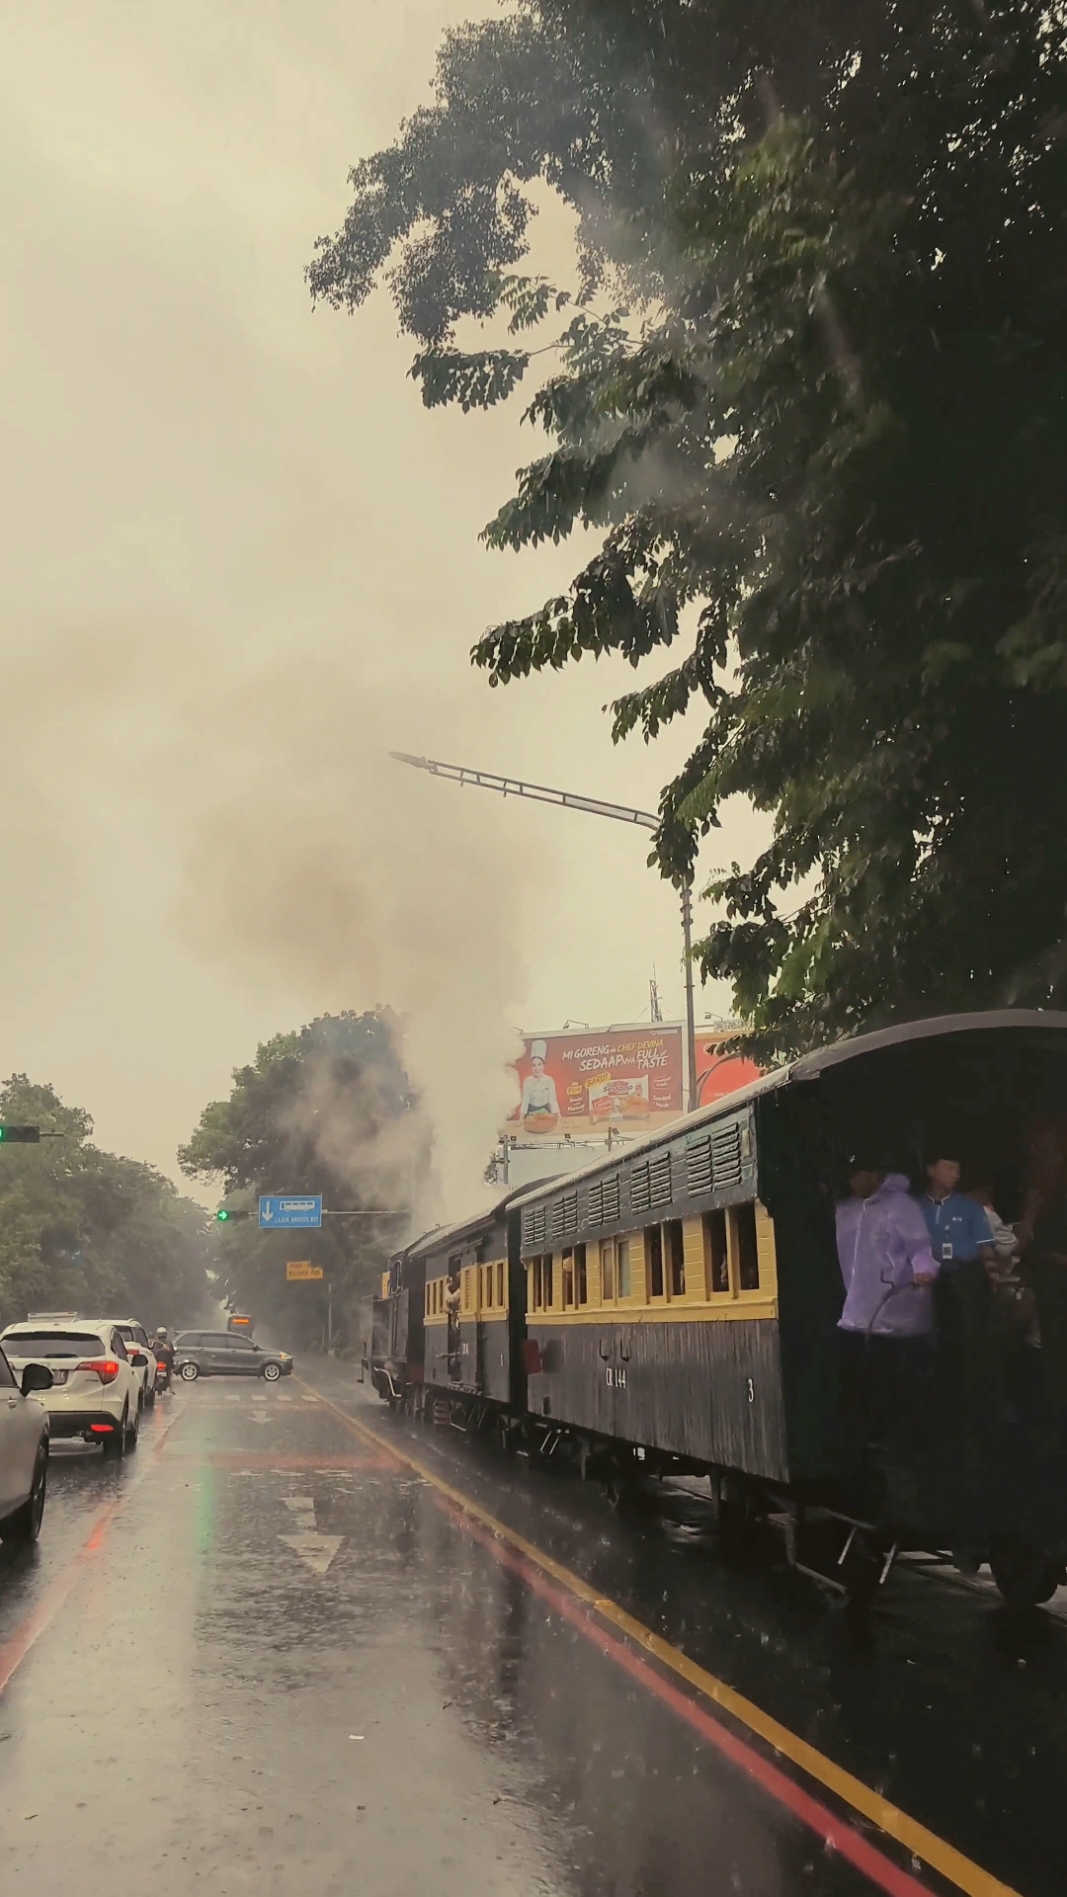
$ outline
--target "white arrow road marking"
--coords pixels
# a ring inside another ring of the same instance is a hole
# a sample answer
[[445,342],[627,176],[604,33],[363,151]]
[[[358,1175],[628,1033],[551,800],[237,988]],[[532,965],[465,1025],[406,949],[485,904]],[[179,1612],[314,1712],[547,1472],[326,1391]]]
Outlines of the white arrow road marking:
[[319,1534],[315,1529],[306,1529],[296,1534],[279,1536],[283,1543],[290,1547],[311,1570],[319,1574],[325,1574],[341,1545],[345,1537]]
[[259,1424],[268,1425],[271,1420],[264,1411],[259,1411],[252,1414],[251,1420]]

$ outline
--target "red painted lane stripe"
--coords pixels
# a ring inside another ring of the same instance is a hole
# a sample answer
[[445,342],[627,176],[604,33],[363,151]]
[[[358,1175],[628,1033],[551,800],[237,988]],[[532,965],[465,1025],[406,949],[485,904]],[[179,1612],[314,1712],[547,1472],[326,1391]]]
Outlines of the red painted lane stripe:
[[362,1456],[329,1455],[321,1456],[298,1455],[282,1456],[269,1453],[216,1452],[203,1456],[186,1451],[176,1451],[176,1458],[207,1462],[211,1467],[242,1472],[275,1471],[281,1472],[352,1471],[363,1473],[395,1472],[399,1466],[393,1457],[368,1455]]
[[437,1504],[500,1563],[518,1575],[563,1618],[675,1713],[820,1839],[825,1849],[845,1859],[890,1897],[930,1897],[931,1887],[892,1861],[842,1817],[832,1811],[700,1705],[686,1695],[624,1641],[593,1619],[579,1603],[562,1592],[533,1564],[488,1532],[440,1495]]
[[0,1649],[0,1695],[5,1690],[17,1669],[65,1602],[84,1568],[103,1544],[112,1519],[118,1508],[118,1501],[104,1507],[97,1515],[87,1538],[45,1593],[40,1603],[21,1624],[14,1634]]
[[[26,1617],[6,1643],[0,1646],[0,1696],[6,1690],[14,1674],[65,1603],[76,1583],[105,1544],[113,1522],[144,1477],[138,1477],[119,1496],[103,1506],[94,1517],[84,1540],[49,1587],[35,1609]],[[170,1432],[179,1418],[174,1416],[161,1431],[151,1450],[152,1463],[158,1460]]]

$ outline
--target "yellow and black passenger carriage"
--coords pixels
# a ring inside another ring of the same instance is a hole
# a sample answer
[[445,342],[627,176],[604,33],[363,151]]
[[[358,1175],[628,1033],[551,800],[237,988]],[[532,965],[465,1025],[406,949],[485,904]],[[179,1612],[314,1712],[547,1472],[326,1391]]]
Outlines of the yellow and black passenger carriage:
[[774,1224],[758,1193],[754,1102],[748,1101],[586,1172],[524,1197],[517,1207],[526,1284],[530,1413],[595,1437],[640,1446],[649,1461],[658,1454],[786,1483],[789,1477],[778,1318]]
[[486,1405],[519,1412],[526,1408],[522,1346],[525,1319],[522,1275],[517,1246],[517,1227],[509,1215],[513,1192],[473,1218],[428,1233],[393,1257],[390,1268],[395,1302],[408,1302],[404,1358],[397,1360],[394,1373],[396,1388],[406,1390],[409,1407],[422,1413],[430,1403],[460,1427],[469,1427],[483,1417]]

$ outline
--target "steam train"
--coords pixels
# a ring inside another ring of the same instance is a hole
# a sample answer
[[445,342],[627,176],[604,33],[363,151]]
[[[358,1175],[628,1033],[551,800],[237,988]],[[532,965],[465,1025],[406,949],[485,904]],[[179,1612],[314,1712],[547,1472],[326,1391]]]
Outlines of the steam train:
[[569,1457],[623,1506],[648,1477],[682,1473],[709,1476],[724,1528],[762,1521],[782,1531],[789,1560],[856,1598],[871,1597],[899,1554],[989,1561],[1000,1592],[1016,1603],[1046,1600],[1067,1575],[1067,1283],[1040,1286],[1041,1350],[1028,1352],[1032,1404],[1012,1403],[999,1375],[983,1383],[971,1427],[958,1428],[959,1391],[945,1405],[932,1378],[930,1424],[920,1443],[856,1441],[844,1400],[839,1351],[843,1285],[836,1251],[834,1213],[844,1158],[862,1139],[918,1182],[931,1129],[952,1128],[957,1145],[992,1182],[1001,1217],[1019,1217],[1028,1182],[1030,1130],[1038,1118],[1067,1120],[1067,1013],[1013,1010],[933,1018],[862,1035],[807,1055],[583,1170],[512,1191],[483,1211],[398,1249],[364,1317],[364,1364],[380,1396],[412,1415],[469,1430],[497,1426],[505,1442],[540,1462]]

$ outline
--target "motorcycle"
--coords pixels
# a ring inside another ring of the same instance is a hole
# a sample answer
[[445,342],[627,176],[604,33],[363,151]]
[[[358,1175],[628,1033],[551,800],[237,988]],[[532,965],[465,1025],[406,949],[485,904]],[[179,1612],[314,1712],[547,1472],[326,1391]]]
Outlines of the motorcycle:
[[155,1388],[156,1394],[169,1394],[172,1389],[172,1375],[170,1365],[166,1359],[157,1359],[156,1365]]

